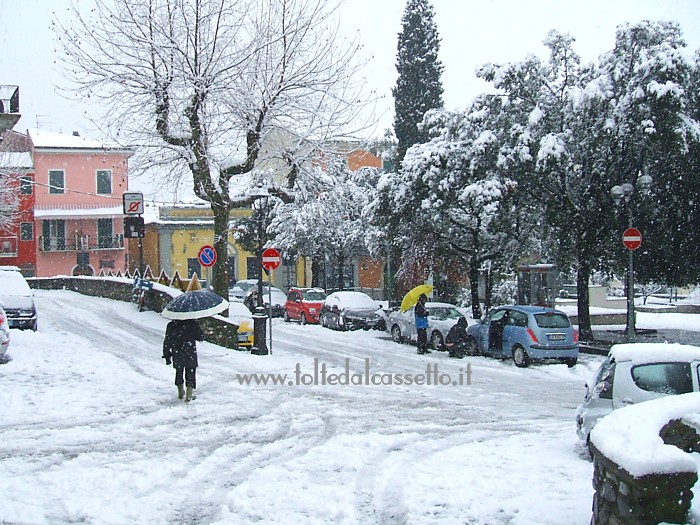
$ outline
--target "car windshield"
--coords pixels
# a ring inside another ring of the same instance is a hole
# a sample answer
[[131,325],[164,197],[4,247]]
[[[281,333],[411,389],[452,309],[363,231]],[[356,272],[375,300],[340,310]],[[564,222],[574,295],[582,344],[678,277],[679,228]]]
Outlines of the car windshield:
[[444,320],[459,319],[461,316],[460,312],[456,308],[446,307],[429,307],[428,310],[429,316],[437,320]]
[[565,314],[554,312],[549,312],[545,313],[540,313],[534,315],[537,325],[542,328],[567,328],[571,325],[568,318]]
[[246,291],[247,291],[257,286],[257,285],[258,284],[250,282],[241,281],[234,283],[234,287],[240,288],[241,290]]
[[303,292],[303,300],[308,301],[312,301],[321,302],[325,300],[326,296],[324,292],[319,290],[309,290]]
[[31,290],[22,275],[13,271],[0,271],[0,295],[5,296],[31,296]]

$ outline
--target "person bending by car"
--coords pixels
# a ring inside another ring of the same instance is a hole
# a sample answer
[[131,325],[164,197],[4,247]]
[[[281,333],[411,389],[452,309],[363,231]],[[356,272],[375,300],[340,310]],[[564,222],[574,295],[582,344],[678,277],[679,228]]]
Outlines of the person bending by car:
[[467,322],[466,318],[460,316],[457,322],[449,331],[445,339],[445,345],[449,353],[449,357],[454,358],[463,358],[467,349]]
[[429,325],[428,322],[428,313],[425,307],[425,303],[427,302],[427,296],[424,294],[420,294],[419,298],[414,310],[415,324],[417,332],[417,338],[418,354],[427,354],[431,352],[427,347],[427,329]]
[[204,334],[197,320],[191,319],[187,320],[173,320],[168,323],[163,344],[163,357],[168,365],[172,364],[175,371],[175,382],[178,392],[178,399],[184,399],[187,404],[195,398],[193,391],[196,387],[196,369],[198,365],[196,342],[204,340]]

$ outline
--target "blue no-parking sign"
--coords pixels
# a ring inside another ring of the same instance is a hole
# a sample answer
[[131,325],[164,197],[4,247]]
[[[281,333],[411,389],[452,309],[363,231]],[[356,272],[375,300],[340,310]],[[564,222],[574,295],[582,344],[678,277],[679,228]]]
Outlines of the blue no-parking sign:
[[205,267],[211,267],[216,263],[217,259],[217,255],[214,247],[209,245],[204,245],[200,250],[198,255],[198,259],[201,265]]

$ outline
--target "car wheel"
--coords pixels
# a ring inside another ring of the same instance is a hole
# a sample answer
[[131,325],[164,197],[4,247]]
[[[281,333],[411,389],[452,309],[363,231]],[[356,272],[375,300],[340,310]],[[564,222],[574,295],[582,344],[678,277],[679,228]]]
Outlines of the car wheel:
[[290,319],[288,313],[285,311],[283,314],[283,318],[284,322],[290,322]]
[[513,360],[516,366],[522,368],[529,366],[530,361],[529,357],[527,353],[523,347],[518,345],[513,348]]
[[307,323],[307,321],[305,313],[302,312],[300,316],[300,322],[302,325],[306,325]]
[[397,343],[403,343],[403,336],[402,338],[400,327],[397,325],[393,325],[391,331],[392,340]]
[[440,332],[438,331],[434,331],[431,336],[431,343],[432,347],[436,350],[442,351],[445,350],[443,338]]
[[471,356],[477,356],[480,354],[477,341],[474,337],[469,337],[467,341],[467,344],[466,353]]
[[564,363],[570,368],[574,367],[577,363],[577,358],[568,358],[564,360]]

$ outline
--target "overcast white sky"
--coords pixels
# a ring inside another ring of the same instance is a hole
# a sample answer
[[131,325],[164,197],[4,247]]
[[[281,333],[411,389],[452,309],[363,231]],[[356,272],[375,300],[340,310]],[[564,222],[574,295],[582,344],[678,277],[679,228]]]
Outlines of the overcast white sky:
[[[485,62],[520,61],[528,52],[546,56],[542,41],[550,29],[570,32],[576,39],[576,49],[585,61],[590,61],[612,47],[617,24],[647,19],[679,21],[690,49],[700,49],[700,0],[432,0],[441,41],[440,57],[445,67],[443,78],[446,109],[458,109],[467,105],[477,94],[488,90],[488,86],[475,78],[474,69]],[[54,86],[61,81],[53,68],[55,62],[53,36],[50,25],[55,13],[65,13],[69,0],[0,0],[0,84],[20,85],[20,108],[23,116],[16,128],[19,132],[37,126],[53,131],[70,132],[77,129],[84,135],[99,138],[89,122],[83,118],[81,105],[67,101],[57,94]],[[358,31],[361,40],[374,57],[366,75],[370,84],[384,97],[381,112],[379,130],[390,126],[393,118],[393,101],[390,91],[396,80],[395,62],[397,41],[406,0],[347,0],[339,15],[350,36]],[[89,0],[81,0],[82,5],[89,5]]]

